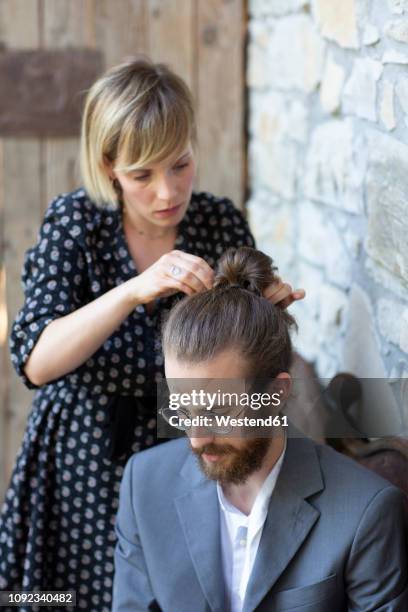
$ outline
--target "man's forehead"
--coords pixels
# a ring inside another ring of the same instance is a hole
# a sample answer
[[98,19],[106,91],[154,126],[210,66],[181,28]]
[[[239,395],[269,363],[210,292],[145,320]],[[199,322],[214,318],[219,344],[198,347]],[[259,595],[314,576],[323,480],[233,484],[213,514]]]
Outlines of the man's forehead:
[[195,379],[191,378],[187,378],[183,379],[179,378],[167,378],[167,384],[168,388],[171,393],[185,394],[218,394],[235,393],[239,394],[248,391],[248,384],[245,378],[224,379],[220,378],[199,378]]
[[242,378],[246,375],[248,368],[248,364],[242,355],[234,348],[230,347],[213,356],[208,360],[197,362],[186,359],[180,359],[168,350],[165,355],[165,370],[167,378],[194,379],[238,379]]

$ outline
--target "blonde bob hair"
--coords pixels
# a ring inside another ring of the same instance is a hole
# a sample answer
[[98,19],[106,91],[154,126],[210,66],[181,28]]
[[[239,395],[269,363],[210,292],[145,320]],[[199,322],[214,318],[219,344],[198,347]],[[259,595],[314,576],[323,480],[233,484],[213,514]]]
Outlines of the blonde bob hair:
[[197,140],[192,96],[185,82],[164,64],[156,64],[145,58],[130,60],[110,69],[96,81],[87,94],[82,121],[80,161],[83,182],[89,196],[97,205],[118,204],[118,193],[107,172],[106,162],[111,162],[116,170],[127,172],[162,161],[183,151],[190,141],[194,147]]

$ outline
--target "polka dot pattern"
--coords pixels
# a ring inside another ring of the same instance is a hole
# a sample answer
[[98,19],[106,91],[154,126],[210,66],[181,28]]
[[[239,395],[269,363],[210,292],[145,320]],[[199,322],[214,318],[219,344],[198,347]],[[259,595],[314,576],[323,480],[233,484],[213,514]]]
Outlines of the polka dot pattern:
[[[109,406],[113,394],[140,398],[132,450],[136,452],[157,443],[155,414],[142,403],[153,383],[163,378],[163,361],[160,342],[160,321],[178,297],[160,299],[154,314],[148,315],[143,306],[138,306],[117,330],[86,363],[64,377],[38,389],[28,418],[26,430],[0,517],[0,589],[76,590],[78,610],[105,612],[110,611],[115,539],[113,526],[118,505],[119,487],[126,459],[111,461],[107,452],[110,445]],[[120,209],[96,207],[83,190],[57,197],[49,206],[35,246],[27,252],[23,272],[25,302],[14,323],[10,342],[13,365],[28,387],[36,388],[24,375],[24,366],[40,334],[50,322],[75,310],[137,274],[125,240]],[[212,266],[228,246],[255,245],[244,218],[229,200],[206,193],[194,193],[188,210],[179,227],[176,248],[202,257]]]

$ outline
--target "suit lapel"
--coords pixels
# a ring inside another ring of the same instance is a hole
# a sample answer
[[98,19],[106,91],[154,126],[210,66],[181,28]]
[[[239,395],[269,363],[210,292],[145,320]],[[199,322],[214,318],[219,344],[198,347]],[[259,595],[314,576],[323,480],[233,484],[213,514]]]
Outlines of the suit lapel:
[[244,612],[253,611],[272,588],[307,537],[313,526],[319,517],[319,512],[304,499],[324,488],[320,467],[313,442],[305,438],[295,438],[289,437],[285,457],[277,483],[271,499],[268,515],[264,526],[258,551],[247,589],[243,608]]
[[215,483],[205,478],[200,472],[194,457],[190,457],[187,461],[181,473],[191,485],[189,492],[175,499],[175,503],[184,535],[194,568],[203,592],[213,612],[224,612],[224,587],[222,563],[220,528],[218,501]]

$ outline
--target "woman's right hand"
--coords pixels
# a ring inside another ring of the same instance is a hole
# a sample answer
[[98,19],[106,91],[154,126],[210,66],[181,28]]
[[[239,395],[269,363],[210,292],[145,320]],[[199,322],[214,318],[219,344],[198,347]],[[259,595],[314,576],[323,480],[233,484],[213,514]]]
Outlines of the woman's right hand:
[[212,288],[214,276],[214,272],[204,259],[178,250],[174,250],[163,255],[145,271],[128,282],[131,294],[136,303],[147,304],[157,298],[169,296],[178,292],[182,292],[188,295],[192,295]]

